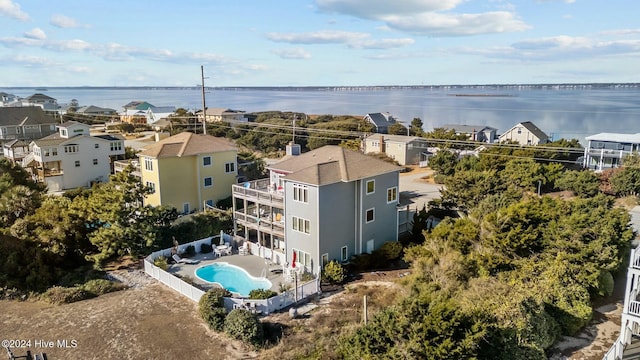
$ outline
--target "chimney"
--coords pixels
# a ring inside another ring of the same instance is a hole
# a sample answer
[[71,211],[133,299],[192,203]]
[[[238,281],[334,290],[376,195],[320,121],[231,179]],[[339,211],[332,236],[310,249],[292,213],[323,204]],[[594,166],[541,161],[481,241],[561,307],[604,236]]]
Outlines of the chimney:
[[292,141],[286,145],[286,155],[288,155],[295,156],[300,155],[301,149],[299,144],[296,144]]

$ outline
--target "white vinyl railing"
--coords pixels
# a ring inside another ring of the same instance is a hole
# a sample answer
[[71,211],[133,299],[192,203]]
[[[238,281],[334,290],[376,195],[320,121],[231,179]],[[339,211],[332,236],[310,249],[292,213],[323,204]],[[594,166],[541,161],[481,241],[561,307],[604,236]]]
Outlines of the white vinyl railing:
[[[317,278],[308,282],[301,284],[295,289],[288,290],[274,297],[263,300],[257,300],[241,298],[224,298],[224,305],[228,312],[240,306],[245,307],[250,304],[250,308],[262,314],[268,314],[280,310],[294,304],[298,301],[302,300],[320,292],[320,281],[318,276]],[[157,257],[162,256],[169,258],[171,255],[171,248],[154,252],[144,259],[144,265],[145,273],[165,285],[194,301],[198,302],[205,293],[205,291],[184,281],[176,276],[154,265],[154,261]],[[202,243],[211,244],[212,239],[219,238],[219,235],[179,245],[178,249],[178,253],[184,252],[188,246],[194,245],[196,252],[200,252]],[[260,251],[267,252],[274,257],[285,255],[275,251],[271,254],[271,250],[263,247]]]

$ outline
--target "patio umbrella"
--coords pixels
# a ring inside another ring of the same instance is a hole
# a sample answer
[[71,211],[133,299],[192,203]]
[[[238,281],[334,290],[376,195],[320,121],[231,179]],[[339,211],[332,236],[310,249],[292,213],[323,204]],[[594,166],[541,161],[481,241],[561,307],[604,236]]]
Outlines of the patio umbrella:
[[224,233],[222,229],[220,232],[220,245],[224,245],[225,244],[224,237]]
[[297,255],[295,251],[293,251],[292,266],[292,268],[295,268],[296,258]]

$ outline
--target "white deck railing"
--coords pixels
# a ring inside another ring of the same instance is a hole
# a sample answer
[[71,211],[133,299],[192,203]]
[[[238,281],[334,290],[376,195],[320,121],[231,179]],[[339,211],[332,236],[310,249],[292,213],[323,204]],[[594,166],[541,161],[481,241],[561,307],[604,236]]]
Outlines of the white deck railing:
[[[295,289],[288,290],[274,297],[263,300],[259,300],[240,298],[224,298],[224,306],[228,312],[239,306],[245,306],[250,303],[253,309],[262,314],[267,314],[281,310],[315,294],[320,292],[320,282],[318,276],[317,278],[305,283],[301,284]],[[176,276],[154,265],[154,261],[157,257],[162,256],[169,258],[171,255],[171,248],[154,252],[144,259],[144,268],[146,274],[166,285],[197,303],[205,293],[205,291],[184,281]],[[199,254],[202,243],[211,244],[212,239],[219,238],[219,235],[214,237],[210,237],[184,244],[179,245],[178,250],[179,253],[184,252],[188,246],[193,245]],[[262,256],[267,255],[272,256],[272,262],[281,256],[284,260],[284,254],[263,247],[259,250],[254,243],[252,246],[252,253],[256,254],[258,253],[253,251],[262,251]]]

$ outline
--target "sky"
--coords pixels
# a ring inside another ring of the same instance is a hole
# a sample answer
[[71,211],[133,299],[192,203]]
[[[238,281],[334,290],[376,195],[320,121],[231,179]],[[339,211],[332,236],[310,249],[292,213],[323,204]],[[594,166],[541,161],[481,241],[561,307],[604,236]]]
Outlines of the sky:
[[202,83],[201,65],[207,86],[364,86],[409,85],[582,83],[640,82],[640,1],[634,0],[248,0],[241,1],[201,0],[167,1],[163,0],[0,0],[0,87],[42,86],[195,86]]

